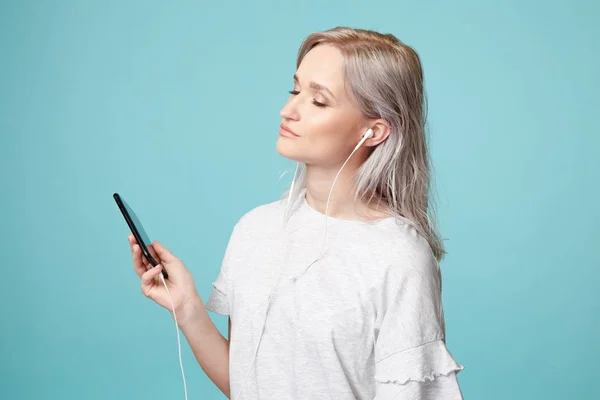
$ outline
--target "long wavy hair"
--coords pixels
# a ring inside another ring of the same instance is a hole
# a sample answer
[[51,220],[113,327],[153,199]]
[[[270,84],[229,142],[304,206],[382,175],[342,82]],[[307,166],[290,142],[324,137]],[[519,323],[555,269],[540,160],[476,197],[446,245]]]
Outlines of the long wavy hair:
[[[437,228],[435,213],[435,203],[430,195],[432,176],[426,134],[426,115],[427,109],[422,66],[418,53],[391,34],[384,34],[370,30],[337,27],[332,29],[310,34],[303,42],[298,52],[296,67],[298,68],[306,54],[317,45],[328,44],[340,50],[344,57],[344,77],[347,85],[355,97],[362,113],[367,117],[384,119],[392,128],[388,138],[377,146],[357,171],[355,200],[359,198],[370,204],[374,200],[391,214],[408,222],[427,240],[437,261],[441,261],[446,252]],[[306,186],[306,165],[298,162],[296,173],[291,185],[284,193],[282,198],[289,198],[288,210]]]

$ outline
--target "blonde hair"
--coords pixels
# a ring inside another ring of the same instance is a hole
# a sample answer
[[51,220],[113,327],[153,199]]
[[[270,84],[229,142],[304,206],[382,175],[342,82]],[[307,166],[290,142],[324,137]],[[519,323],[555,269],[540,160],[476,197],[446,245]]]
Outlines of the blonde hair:
[[[423,82],[423,73],[420,59],[416,51],[403,43],[391,34],[384,34],[369,30],[338,27],[328,30],[310,34],[303,42],[298,52],[297,63],[298,68],[307,53],[317,45],[324,44],[336,47],[344,55],[344,75],[346,83],[355,97],[362,113],[369,118],[381,118],[391,126],[390,136],[375,148],[357,172],[355,199],[369,196],[368,203],[375,199],[394,216],[408,221],[427,241],[436,259],[440,262],[446,252],[435,222],[435,208],[433,200],[429,205],[432,176],[426,136],[426,100]],[[305,164],[299,163],[296,177],[282,198],[290,194],[293,203],[302,189],[306,187]]]

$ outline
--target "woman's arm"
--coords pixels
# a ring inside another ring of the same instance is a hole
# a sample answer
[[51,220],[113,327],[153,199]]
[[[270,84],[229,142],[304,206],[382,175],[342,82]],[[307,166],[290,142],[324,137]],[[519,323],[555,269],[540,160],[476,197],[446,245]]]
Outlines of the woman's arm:
[[[213,323],[204,306],[202,299],[198,296],[192,303],[190,310],[186,310],[185,315],[190,316],[179,322],[179,325],[189,344],[193,352],[196,359],[205,373],[222,392],[229,398],[230,394],[229,365],[229,340],[223,337]],[[229,337],[231,334],[231,322],[229,319]]]

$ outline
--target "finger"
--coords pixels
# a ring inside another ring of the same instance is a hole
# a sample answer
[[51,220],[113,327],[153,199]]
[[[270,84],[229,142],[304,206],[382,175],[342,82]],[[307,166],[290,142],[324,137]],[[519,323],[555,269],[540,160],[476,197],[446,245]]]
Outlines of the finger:
[[[141,250],[141,246],[140,248],[134,235],[130,234],[129,233],[128,238],[130,243],[130,247],[133,254],[133,252],[135,247],[137,247]],[[140,251],[141,257],[140,259],[143,266],[147,269],[148,267],[148,263],[145,258],[144,254]]]
[[161,259],[160,258],[154,249],[152,245],[150,245],[149,244],[148,249],[153,258],[159,263],[161,263]]
[[141,280],[141,288],[144,295],[148,296],[150,292],[154,285],[154,279],[161,273],[162,267],[159,263],[157,266],[143,273]]
[[133,254],[133,245],[135,244],[135,240],[133,236],[134,235],[129,234],[128,237],[128,241],[130,250]]
[[142,248],[136,243],[134,243],[133,246],[134,249],[138,249],[140,257],[139,256],[139,260],[141,264],[144,269],[144,271],[148,269],[153,267],[147,259],[143,252],[142,253]]
[[157,241],[155,240],[152,245],[153,248],[160,259],[165,263],[173,262],[174,261],[178,259],[170,252],[170,251]]
[[131,247],[133,247],[132,254],[132,258],[134,269],[137,275],[141,278],[143,274],[144,273],[145,273],[147,269],[144,265],[141,259],[142,258],[141,254],[141,250],[137,244],[136,244]]
[[[145,268],[148,269],[152,268],[153,266],[146,257],[147,256],[143,253],[141,253],[141,256],[142,262]],[[141,246],[140,248],[140,253],[141,251]]]
[[137,245],[137,242],[134,235],[130,233],[129,235],[128,233],[128,241],[129,241],[131,246],[135,245],[136,243]]
[[142,276],[141,282],[142,288],[150,286],[151,287],[153,287],[155,281],[159,281],[159,277],[161,273],[163,268],[161,264],[158,264],[158,265],[152,268],[145,272]]

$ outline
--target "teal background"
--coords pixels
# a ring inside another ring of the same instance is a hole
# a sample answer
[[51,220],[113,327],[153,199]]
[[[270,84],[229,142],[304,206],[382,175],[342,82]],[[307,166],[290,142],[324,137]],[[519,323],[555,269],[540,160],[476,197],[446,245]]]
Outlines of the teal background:
[[[0,246],[2,257],[0,292],[0,399],[146,399],[183,398],[174,325],[168,313],[143,297],[130,262],[126,226],[111,195],[119,191],[137,213],[151,237],[160,240],[188,265],[205,300],[208,296],[234,223],[251,208],[276,199],[290,181],[293,164],[275,152],[280,111],[291,89],[297,48],[308,33],[341,25],[391,32],[419,51],[425,68],[433,162],[435,167],[440,225],[449,253],[442,264],[448,348],[465,369],[458,377],[466,399],[600,399],[596,367],[600,358],[599,273],[600,138],[599,134],[600,6],[594,1],[438,1],[168,2],[154,1],[2,1],[0,7]],[[185,341],[183,354],[190,399],[224,398],[200,368]],[[213,314],[216,325],[226,333],[226,318]]]

